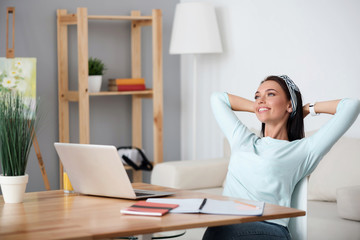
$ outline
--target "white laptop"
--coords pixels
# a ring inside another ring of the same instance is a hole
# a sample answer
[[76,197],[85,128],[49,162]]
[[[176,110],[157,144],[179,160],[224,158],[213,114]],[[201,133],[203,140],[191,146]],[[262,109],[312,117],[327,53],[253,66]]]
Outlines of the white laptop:
[[173,192],[166,192],[142,190],[133,188],[127,174],[116,148],[113,146],[102,145],[82,144],[60,143],[54,143],[56,150],[73,186],[74,191],[84,194],[131,199],[137,199],[153,197],[166,196],[174,194]]

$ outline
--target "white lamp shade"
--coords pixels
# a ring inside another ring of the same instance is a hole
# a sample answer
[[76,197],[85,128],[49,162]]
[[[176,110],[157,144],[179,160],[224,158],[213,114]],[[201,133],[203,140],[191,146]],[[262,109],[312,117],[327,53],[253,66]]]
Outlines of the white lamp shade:
[[175,14],[173,25],[170,47],[170,54],[192,54],[215,53],[222,53],[222,48],[218,26],[214,7],[210,3],[200,2],[187,2],[177,4]]

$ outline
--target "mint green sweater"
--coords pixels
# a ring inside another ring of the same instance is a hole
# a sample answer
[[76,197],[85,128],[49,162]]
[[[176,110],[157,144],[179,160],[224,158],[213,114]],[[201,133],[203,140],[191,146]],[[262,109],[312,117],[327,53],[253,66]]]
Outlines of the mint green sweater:
[[[262,201],[283,206],[290,207],[291,197],[293,191],[297,183],[312,172],[324,156],[353,123],[359,114],[360,110],[360,101],[356,99],[344,99],[338,104],[336,114],[319,130],[313,136],[293,141],[279,140],[269,137],[260,138],[248,129],[237,117],[232,110],[227,93],[213,93],[211,99],[211,103],[214,115],[221,129],[228,140],[231,148],[231,157],[228,169],[223,195],[240,198]],[[289,219],[278,219],[271,222],[287,226]]]

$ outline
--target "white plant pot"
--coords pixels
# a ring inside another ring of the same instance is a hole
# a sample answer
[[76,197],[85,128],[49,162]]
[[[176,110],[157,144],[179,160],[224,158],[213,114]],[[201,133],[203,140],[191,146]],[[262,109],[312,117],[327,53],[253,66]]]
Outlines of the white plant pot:
[[101,87],[102,80],[102,76],[100,75],[95,75],[91,76],[88,76],[88,91],[91,93],[95,93],[100,91]]
[[3,196],[5,204],[6,203],[19,203],[23,202],[26,186],[28,182],[28,174],[26,174],[22,176],[3,176],[1,173],[0,178],[0,183]]

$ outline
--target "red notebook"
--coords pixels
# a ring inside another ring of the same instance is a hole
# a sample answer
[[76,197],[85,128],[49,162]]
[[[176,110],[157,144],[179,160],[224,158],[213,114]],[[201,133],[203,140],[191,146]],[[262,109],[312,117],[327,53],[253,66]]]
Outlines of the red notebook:
[[143,201],[140,201],[135,204],[127,208],[121,210],[120,212],[123,214],[139,215],[156,216],[162,216],[170,211],[170,210],[180,206],[177,204],[156,203],[155,203]]
[[117,90],[120,91],[129,91],[144,90],[146,89],[145,84],[136,84],[132,85],[117,85]]

